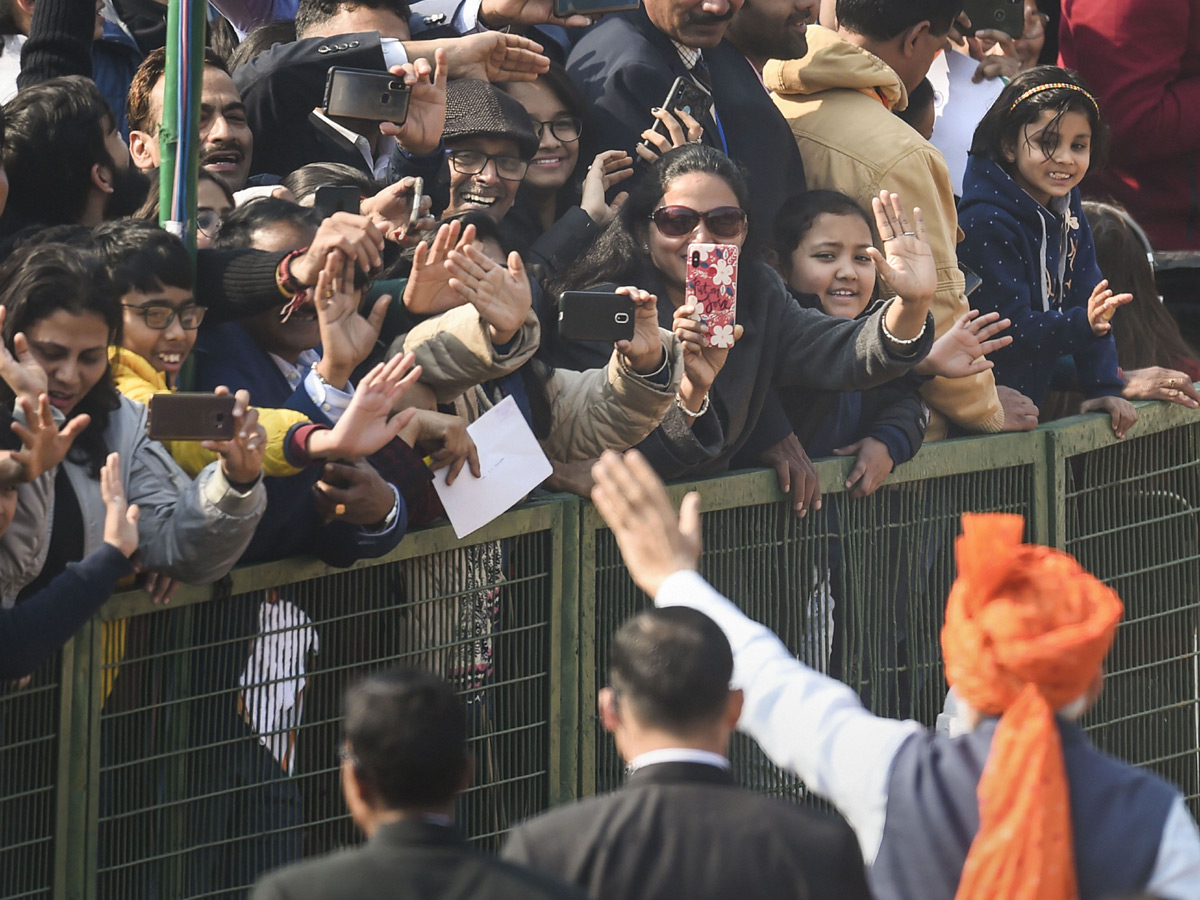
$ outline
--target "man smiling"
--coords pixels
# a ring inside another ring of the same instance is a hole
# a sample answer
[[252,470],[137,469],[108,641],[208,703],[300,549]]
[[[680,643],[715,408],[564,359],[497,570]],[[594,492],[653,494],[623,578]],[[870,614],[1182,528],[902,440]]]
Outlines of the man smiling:
[[445,215],[455,215],[479,209],[499,223],[512,207],[518,188],[540,143],[532,120],[520,102],[484,81],[468,78],[451,82],[447,87],[444,139],[449,171],[450,197]]

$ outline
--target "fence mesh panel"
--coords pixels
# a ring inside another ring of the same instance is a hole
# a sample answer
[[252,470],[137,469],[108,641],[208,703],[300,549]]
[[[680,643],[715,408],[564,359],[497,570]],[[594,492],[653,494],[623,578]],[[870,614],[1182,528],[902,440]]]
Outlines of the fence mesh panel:
[[1150,768],[1183,789],[1194,814],[1200,813],[1200,743],[1198,732],[1197,623],[1200,612],[1200,423],[1146,434],[1139,429],[1123,442],[1065,456],[1065,549],[1120,594],[1126,609],[1108,661],[1104,692],[1085,722],[1095,744],[1124,760]]
[[0,898],[49,898],[53,890],[60,709],[60,659],[57,655],[26,680],[0,685]]
[[[917,719],[932,727],[943,704],[945,688],[939,640],[946,594],[954,577],[953,543],[963,511],[1020,512],[1031,524],[1035,469],[1031,463],[902,483],[860,499],[843,492],[825,492],[822,509],[798,521],[786,504],[767,500],[771,491],[702,514],[705,547],[700,572],[751,617],[769,626],[801,660],[851,685],[876,714]],[[595,665],[591,674],[584,672],[583,709],[594,709],[595,688],[606,684],[612,635],[622,622],[650,603],[628,577],[613,537],[593,511],[583,521],[595,530]],[[761,792],[799,798],[805,794],[801,782],[772,765],[750,739],[738,734],[731,755],[735,773],[743,784]],[[608,791],[620,785],[622,764],[611,741],[594,716],[595,790]],[[702,482],[697,487],[703,499],[717,482]]]
[[511,825],[547,807],[549,620],[553,587],[548,533],[534,533],[227,597],[183,608],[149,613],[105,624],[104,699],[99,731],[99,897],[242,898],[259,873],[358,841],[342,800],[338,757],[342,693],[351,682],[373,670],[396,665],[416,666],[442,674],[459,687],[466,703],[475,761],[475,785],[461,798],[456,819],[470,838],[491,848]]

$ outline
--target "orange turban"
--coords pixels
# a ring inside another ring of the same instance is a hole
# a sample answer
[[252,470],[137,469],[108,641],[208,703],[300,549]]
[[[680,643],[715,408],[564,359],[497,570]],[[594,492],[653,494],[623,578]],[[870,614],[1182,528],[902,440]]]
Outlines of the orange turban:
[[967,857],[955,900],[978,900],[1001,897],[1007,900],[1076,900],[1077,892],[1067,779],[1054,712],[1083,695],[1091,685],[1110,646],[1123,609],[1119,598],[1068,555],[1050,548],[1021,543],[1025,525],[1021,515],[966,514],[956,548],[958,575],[948,600],[942,642],[948,682],[965,702],[983,714],[1000,716],[978,791],[980,826]]

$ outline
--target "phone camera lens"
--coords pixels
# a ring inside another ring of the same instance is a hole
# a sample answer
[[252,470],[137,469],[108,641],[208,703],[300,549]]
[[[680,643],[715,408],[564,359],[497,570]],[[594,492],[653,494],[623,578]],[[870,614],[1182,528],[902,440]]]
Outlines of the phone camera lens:
[[215,420],[218,425],[219,424],[223,423],[225,419],[225,413],[215,413]]
[[383,93],[380,97],[380,104],[386,104],[390,103],[391,95],[388,93]]

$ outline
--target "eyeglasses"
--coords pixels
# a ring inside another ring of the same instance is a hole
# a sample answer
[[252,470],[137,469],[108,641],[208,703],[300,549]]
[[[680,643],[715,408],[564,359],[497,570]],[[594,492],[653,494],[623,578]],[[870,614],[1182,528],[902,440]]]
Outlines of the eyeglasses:
[[682,237],[694,231],[702,219],[708,229],[714,236],[724,238],[736,238],[745,231],[747,223],[747,213],[739,207],[729,206],[719,207],[703,213],[685,206],[665,206],[655,210],[650,218],[662,234],[669,237]]
[[215,237],[222,223],[222,216],[215,210],[210,208],[198,209],[196,220],[198,230],[211,239]]
[[490,155],[481,151],[469,150],[448,151],[449,162],[456,172],[465,175],[475,175],[481,173],[490,161],[494,162],[497,175],[502,179],[512,181],[521,181],[525,175],[529,165],[528,161],[515,157]]
[[561,142],[568,143],[577,141],[581,135],[582,123],[580,119],[575,117],[560,117],[550,121],[534,121],[535,129],[540,142],[547,125],[555,138]]
[[142,306],[127,304],[121,304],[124,308],[129,309],[142,316],[147,327],[156,330],[166,330],[178,318],[182,328],[189,331],[196,330],[204,319],[207,307],[198,305],[190,305],[178,309],[165,305],[152,305]]

